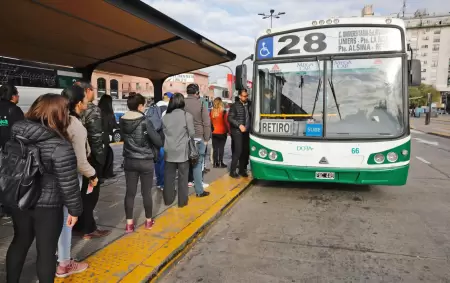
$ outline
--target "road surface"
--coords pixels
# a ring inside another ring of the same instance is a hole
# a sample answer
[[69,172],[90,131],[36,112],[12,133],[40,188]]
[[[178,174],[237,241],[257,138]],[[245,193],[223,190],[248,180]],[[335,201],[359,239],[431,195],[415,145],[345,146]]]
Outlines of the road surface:
[[387,282],[450,282],[449,259],[450,255],[450,139],[443,138],[412,131],[412,158],[408,184],[402,187],[374,187],[330,186],[303,184],[259,183],[248,189],[241,199],[223,216],[208,231],[179,262],[158,282],[204,282],[234,282]]

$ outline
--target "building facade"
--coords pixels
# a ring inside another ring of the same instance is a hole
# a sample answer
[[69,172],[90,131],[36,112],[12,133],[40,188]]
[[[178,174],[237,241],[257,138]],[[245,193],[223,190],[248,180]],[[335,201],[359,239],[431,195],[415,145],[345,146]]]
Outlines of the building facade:
[[433,86],[444,95],[450,91],[450,15],[429,15],[424,11],[417,11],[412,18],[404,18],[406,29],[406,38],[413,51],[413,58],[421,60],[422,74],[422,82]]
[[[152,83],[149,79],[124,75],[104,72],[100,71],[95,71],[92,76],[92,83],[98,98],[104,94],[108,94],[117,99],[121,99],[126,98],[130,92],[137,92],[149,98],[154,96],[154,88]],[[177,75],[166,79],[163,85],[163,92],[179,92],[186,95],[186,87],[191,83],[197,83],[200,88],[200,92],[202,96],[212,96],[208,89],[209,81],[208,73],[198,71],[194,71],[189,73]]]

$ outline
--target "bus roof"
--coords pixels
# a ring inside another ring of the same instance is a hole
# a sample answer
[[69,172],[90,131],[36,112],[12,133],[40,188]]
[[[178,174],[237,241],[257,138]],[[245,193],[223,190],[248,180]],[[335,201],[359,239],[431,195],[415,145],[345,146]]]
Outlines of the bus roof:
[[262,36],[267,35],[269,30],[271,34],[276,33],[286,32],[297,29],[317,27],[324,27],[322,28],[331,27],[339,27],[340,25],[357,24],[365,25],[363,24],[388,25],[395,25],[401,27],[403,30],[405,27],[403,19],[384,17],[352,17],[350,18],[333,18],[314,20],[297,23],[271,29],[267,29],[260,33],[259,37]]

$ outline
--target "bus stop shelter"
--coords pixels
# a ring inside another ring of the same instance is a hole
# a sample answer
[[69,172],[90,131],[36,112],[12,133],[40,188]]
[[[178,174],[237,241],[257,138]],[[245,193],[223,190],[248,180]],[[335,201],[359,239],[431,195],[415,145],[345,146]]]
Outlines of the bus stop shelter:
[[[43,70],[49,69],[62,70],[54,76],[74,78],[82,78],[90,81],[92,73],[96,69],[108,72],[148,78],[154,84],[155,100],[160,100],[162,96],[162,85],[165,79],[171,76],[234,60],[236,55],[139,0],[88,0],[66,1],[39,0],[0,1],[0,22],[2,29],[0,48],[0,56],[20,59],[19,64],[30,66]],[[15,74],[10,70],[0,70],[0,79],[4,81]],[[48,75],[33,75],[30,80],[40,81]],[[64,79],[56,79],[56,87],[61,87]]]

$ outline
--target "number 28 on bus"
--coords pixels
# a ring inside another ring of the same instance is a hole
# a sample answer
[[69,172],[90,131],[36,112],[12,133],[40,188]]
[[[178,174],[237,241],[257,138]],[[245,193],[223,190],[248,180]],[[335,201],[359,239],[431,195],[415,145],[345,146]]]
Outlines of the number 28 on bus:
[[[325,19],[266,30],[257,39],[253,55],[248,57],[253,60],[253,89],[250,141],[250,158],[252,174],[255,179],[308,182],[329,182],[353,184],[400,186],[406,184],[410,160],[410,136],[408,114],[408,86],[420,85],[420,61],[412,59],[412,51],[406,43],[404,22],[399,19],[372,17],[368,18],[355,18]],[[244,63],[236,68],[236,90],[247,87],[241,82],[246,82],[247,67]],[[298,150],[308,147],[312,150]]]

